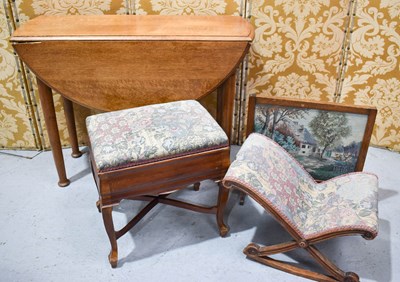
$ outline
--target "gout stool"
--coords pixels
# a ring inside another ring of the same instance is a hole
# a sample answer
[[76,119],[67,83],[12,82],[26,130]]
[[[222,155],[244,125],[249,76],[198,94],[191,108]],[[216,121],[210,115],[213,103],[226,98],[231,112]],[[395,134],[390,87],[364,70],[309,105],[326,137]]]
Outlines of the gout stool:
[[[231,165],[223,181],[225,187],[238,189],[253,198],[281,224],[294,239],[291,241],[269,246],[261,246],[251,243],[244,249],[244,253],[250,258],[259,262],[296,275],[319,281],[359,281],[358,275],[352,272],[345,272],[340,269],[316,248],[315,244],[335,237],[351,235],[359,235],[368,240],[375,238],[378,232],[378,180],[375,175],[361,172],[342,175],[323,182],[317,183],[299,163],[279,145],[267,137],[257,133],[253,133],[247,138],[237,155],[236,159]],[[319,273],[292,265],[275,259],[269,256],[276,254],[288,252],[297,248],[306,250],[322,267],[327,273]]]
[[[118,255],[117,240],[127,232],[157,204],[161,203],[204,213],[215,214],[221,237],[227,234],[228,228],[223,221],[223,212],[228,196],[229,190],[220,185],[218,197],[216,205],[208,207],[192,204],[168,198],[170,193],[207,179],[218,181],[222,180],[230,164],[230,151],[228,138],[223,130],[207,111],[197,101],[189,100],[147,106],[99,114],[87,118],[86,122],[90,145],[92,171],[98,189],[99,197],[97,205],[102,214],[105,228],[111,244],[111,250],[109,256],[109,261],[112,267],[117,267]],[[119,231],[114,230],[112,214],[113,206],[117,206],[122,199],[140,200],[149,202],[140,212]]]

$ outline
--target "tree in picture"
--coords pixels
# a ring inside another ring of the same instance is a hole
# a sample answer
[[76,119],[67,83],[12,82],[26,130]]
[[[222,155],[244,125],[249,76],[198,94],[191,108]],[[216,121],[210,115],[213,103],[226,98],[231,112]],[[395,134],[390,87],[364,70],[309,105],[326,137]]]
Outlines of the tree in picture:
[[280,123],[289,120],[294,120],[302,118],[306,111],[305,109],[297,108],[270,107],[263,107],[259,110],[261,115],[258,116],[258,121],[262,126],[259,132],[265,135],[270,137],[271,139],[275,139],[276,129]]
[[344,113],[321,111],[310,121],[309,126],[314,136],[318,141],[318,143],[322,148],[320,155],[321,160],[325,152],[329,147],[333,147],[339,143],[343,138],[348,137],[351,133],[351,128],[348,124],[348,119]]

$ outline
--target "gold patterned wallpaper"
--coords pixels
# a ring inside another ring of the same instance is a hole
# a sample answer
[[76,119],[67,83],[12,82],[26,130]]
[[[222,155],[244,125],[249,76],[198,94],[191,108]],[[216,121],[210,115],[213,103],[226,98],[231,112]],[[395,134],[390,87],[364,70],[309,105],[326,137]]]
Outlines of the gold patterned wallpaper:
[[400,0],[391,0],[371,1],[363,0],[357,2],[357,9],[351,41],[349,58],[341,95],[341,100],[352,104],[371,104],[377,107],[378,111],[376,123],[371,141],[374,145],[391,148],[400,152],[400,36]]
[[247,94],[255,93],[260,95],[301,98],[361,105],[375,105],[379,110],[371,142],[374,145],[385,147],[400,151],[400,62],[398,58],[400,54],[400,0],[369,1],[365,0],[339,0],[335,1],[323,0],[277,0],[273,1],[253,0],[249,18],[255,29],[255,40],[251,49],[249,60],[249,71],[247,83]]
[[[40,149],[48,147],[47,135],[38,100],[35,78],[14,55],[8,40],[14,28],[28,20],[42,14],[119,14],[224,15],[233,15],[247,17],[255,28],[255,40],[248,56],[237,72],[238,83],[236,97],[234,131],[236,135],[235,141],[240,143],[244,136],[245,129],[247,96],[253,92],[262,95],[290,97],[355,104],[372,104],[378,108],[378,115],[372,140],[372,144],[400,151],[400,78],[399,74],[400,36],[400,0],[369,1],[365,0],[224,0],[102,0],[95,1],[85,0],[63,1],[59,0],[3,0],[0,15],[1,28],[0,93],[0,148],[35,148]],[[63,145],[68,145],[68,135],[59,95],[55,95],[59,126]],[[80,142],[84,140],[85,133],[83,119],[92,111],[76,106],[76,117]],[[215,93],[202,100],[211,113],[215,113]]]
[[14,55],[13,50],[8,41],[10,35],[13,31],[14,27],[10,13],[11,11],[9,5],[1,5],[0,10],[0,52],[1,56],[0,63],[0,147],[6,147],[19,149],[22,148],[36,148],[38,145],[35,127],[32,117],[33,116],[31,104],[27,90],[24,83],[20,63]]
[[248,92],[253,93],[286,97],[296,97],[308,99],[325,101],[332,100],[335,90],[337,69],[340,58],[347,12],[347,5],[342,1],[317,0],[311,1],[290,1],[276,0],[274,5],[263,4],[270,1],[257,0],[252,3],[251,16],[251,22],[255,27],[255,41],[252,48],[249,63]]

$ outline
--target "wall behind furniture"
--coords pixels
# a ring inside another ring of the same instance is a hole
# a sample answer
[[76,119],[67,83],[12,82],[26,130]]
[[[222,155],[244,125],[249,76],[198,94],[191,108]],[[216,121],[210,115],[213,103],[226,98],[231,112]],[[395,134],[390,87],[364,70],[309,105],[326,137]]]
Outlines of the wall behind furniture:
[[374,145],[391,148],[400,153],[400,0],[357,1],[356,14],[349,52],[349,57],[347,61],[348,68],[345,74],[341,97],[341,101],[353,104],[371,104],[377,107],[378,113],[374,131],[371,141]]
[[14,148],[18,149],[25,148],[29,149],[38,148],[40,142],[37,135],[38,131],[34,119],[34,113],[35,109],[32,104],[37,104],[31,99],[29,91],[26,88],[26,84],[24,80],[23,72],[19,60],[14,54],[13,50],[9,42],[10,33],[14,30],[14,23],[11,16],[10,18],[11,10],[9,5],[1,5],[0,10],[0,51],[1,55],[0,66],[0,147]]
[[255,40],[251,49],[249,61],[249,72],[247,86],[247,94],[255,93],[261,95],[299,98],[362,105],[373,105],[377,107],[378,113],[371,142],[374,145],[387,147],[400,152],[400,1],[382,0],[384,1],[352,0],[311,0],[307,1],[293,0],[286,1],[280,0],[271,1],[253,0],[248,16],[255,29]]
[[[301,98],[352,104],[373,104],[379,109],[371,144],[400,150],[400,78],[398,74],[400,70],[399,56],[400,52],[400,2],[387,0],[380,1],[354,0],[311,0],[307,1],[293,0],[288,1],[278,0],[269,1],[259,0],[196,0],[187,1],[171,0],[110,0],[90,1],[34,0],[20,1],[4,0],[0,9],[1,34],[0,89],[0,147],[17,149],[48,148],[47,134],[41,113],[34,76],[15,56],[8,40],[14,29],[28,20],[42,14],[123,14],[222,15],[234,15],[246,17],[255,26],[255,39],[249,55],[236,74],[238,79],[234,117],[234,141],[239,144],[244,138],[247,113],[247,96],[252,93],[263,95]],[[63,146],[68,146],[68,135],[59,95],[55,95],[56,109]],[[84,117],[95,112],[76,105],[75,110],[80,144],[85,141]],[[215,113],[216,96],[215,92],[201,101],[211,113]]]

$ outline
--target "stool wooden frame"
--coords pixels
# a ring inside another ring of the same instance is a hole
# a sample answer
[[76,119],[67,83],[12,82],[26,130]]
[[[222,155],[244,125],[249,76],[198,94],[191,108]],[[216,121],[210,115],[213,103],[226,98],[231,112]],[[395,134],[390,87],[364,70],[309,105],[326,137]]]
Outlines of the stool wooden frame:
[[[230,164],[230,150],[228,145],[224,147],[201,152],[193,152],[184,156],[172,157],[168,159],[141,164],[132,167],[124,168],[103,172],[98,172],[91,153],[92,170],[99,193],[99,199],[97,205],[102,214],[103,219],[106,231],[110,241],[111,249],[109,256],[109,262],[114,269],[117,265],[118,259],[118,254],[117,239],[124,235],[133,227],[154,207],[159,203],[170,205],[202,213],[215,214],[219,230],[220,236],[225,236],[229,230],[228,226],[224,224],[223,217],[223,212],[230,191],[219,183],[219,192],[216,205],[207,207],[188,203],[173,199],[169,199],[168,195],[174,191],[184,188],[194,183],[209,179],[219,182],[224,176]],[[117,232],[114,228],[112,214],[113,206],[118,205],[122,199],[140,200],[149,202],[138,214],[121,229]]]

